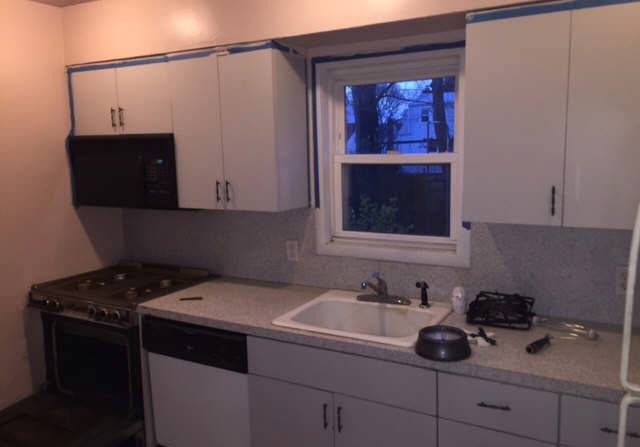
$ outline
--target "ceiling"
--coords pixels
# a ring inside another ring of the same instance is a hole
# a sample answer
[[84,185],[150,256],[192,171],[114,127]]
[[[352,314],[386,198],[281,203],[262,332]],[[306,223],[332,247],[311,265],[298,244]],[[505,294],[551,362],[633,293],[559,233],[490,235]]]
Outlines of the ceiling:
[[42,3],[60,7],[62,7],[91,1],[95,1],[93,0],[31,0],[40,3]]

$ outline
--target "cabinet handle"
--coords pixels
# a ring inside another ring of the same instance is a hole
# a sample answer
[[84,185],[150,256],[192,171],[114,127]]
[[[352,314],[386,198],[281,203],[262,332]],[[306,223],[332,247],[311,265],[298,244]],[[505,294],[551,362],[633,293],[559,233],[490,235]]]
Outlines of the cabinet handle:
[[338,405],[337,410],[338,428],[338,432],[341,432],[343,428],[342,421],[342,407]]
[[227,202],[230,202],[231,199],[230,194],[230,183],[229,181],[225,181],[225,197]]
[[122,107],[118,107],[119,125],[123,128],[125,124],[124,119],[124,110]]
[[555,216],[556,212],[556,186],[552,186],[551,191],[551,216]]
[[323,428],[326,430],[328,427],[328,418],[327,413],[328,405],[329,404],[325,403],[323,405]]
[[[601,432],[609,434],[618,434],[618,430],[612,429],[608,427],[604,427],[600,429]],[[640,439],[640,434],[639,434],[635,432],[627,432],[626,436],[633,439]]]
[[216,181],[216,199],[218,203],[221,202],[220,188],[221,184],[220,181]]
[[111,117],[111,123],[113,128],[115,129],[117,125],[116,122],[116,118],[115,113],[116,115],[116,110],[113,108],[110,109]]
[[503,411],[511,411],[511,409],[508,405],[504,406],[498,405],[488,404],[484,402],[480,402],[476,404],[478,405],[476,406],[483,408],[496,410]]

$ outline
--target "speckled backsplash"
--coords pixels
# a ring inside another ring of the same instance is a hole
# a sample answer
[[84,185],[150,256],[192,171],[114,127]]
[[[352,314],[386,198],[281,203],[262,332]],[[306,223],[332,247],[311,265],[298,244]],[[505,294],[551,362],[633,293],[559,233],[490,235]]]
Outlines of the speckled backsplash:
[[[313,211],[305,209],[284,213],[160,211],[129,210],[125,212],[124,227],[127,256],[132,259],[203,267],[223,275],[334,288],[357,289],[361,281],[376,270],[382,272],[393,293],[416,297],[415,281],[419,279],[427,280],[436,299],[448,298],[454,285],[463,285],[473,297],[479,290],[498,290],[536,297],[535,311],[540,314],[620,325],[622,321],[624,298],[615,294],[615,268],[627,264],[631,232],[625,231],[572,229],[531,226],[473,224],[471,241],[472,245],[471,269],[464,269],[315,255],[314,247],[315,234]],[[298,263],[286,260],[285,240],[300,240],[301,259]]]

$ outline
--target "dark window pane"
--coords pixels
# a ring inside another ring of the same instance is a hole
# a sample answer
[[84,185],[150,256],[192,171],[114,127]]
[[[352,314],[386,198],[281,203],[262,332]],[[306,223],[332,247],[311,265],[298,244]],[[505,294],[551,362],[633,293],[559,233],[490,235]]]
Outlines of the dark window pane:
[[448,237],[450,234],[450,216],[451,176],[450,165],[446,164],[377,165],[373,164],[350,164],[342,167],[343,184],[343,230],[350,231]]
[[349,86],[345,86],[345,116],[346,154],[381,154],[393,151],[404,153],[438,153],[454,151],[456,84],[455,76],[439,78]]

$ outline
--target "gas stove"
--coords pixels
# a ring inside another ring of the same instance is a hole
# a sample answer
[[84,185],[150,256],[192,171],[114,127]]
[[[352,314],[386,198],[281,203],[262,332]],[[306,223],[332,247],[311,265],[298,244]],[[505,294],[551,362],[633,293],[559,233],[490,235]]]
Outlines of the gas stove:
[[33,285],[30,292],[29,305],[46,312],[61,314],[72,317],[95,321],[100,323],[128,327],[137,325],[136,306],[145,301],[195,285],[212,277],[207,270],[161,265],[123,262],[117,265],[57,280]]

